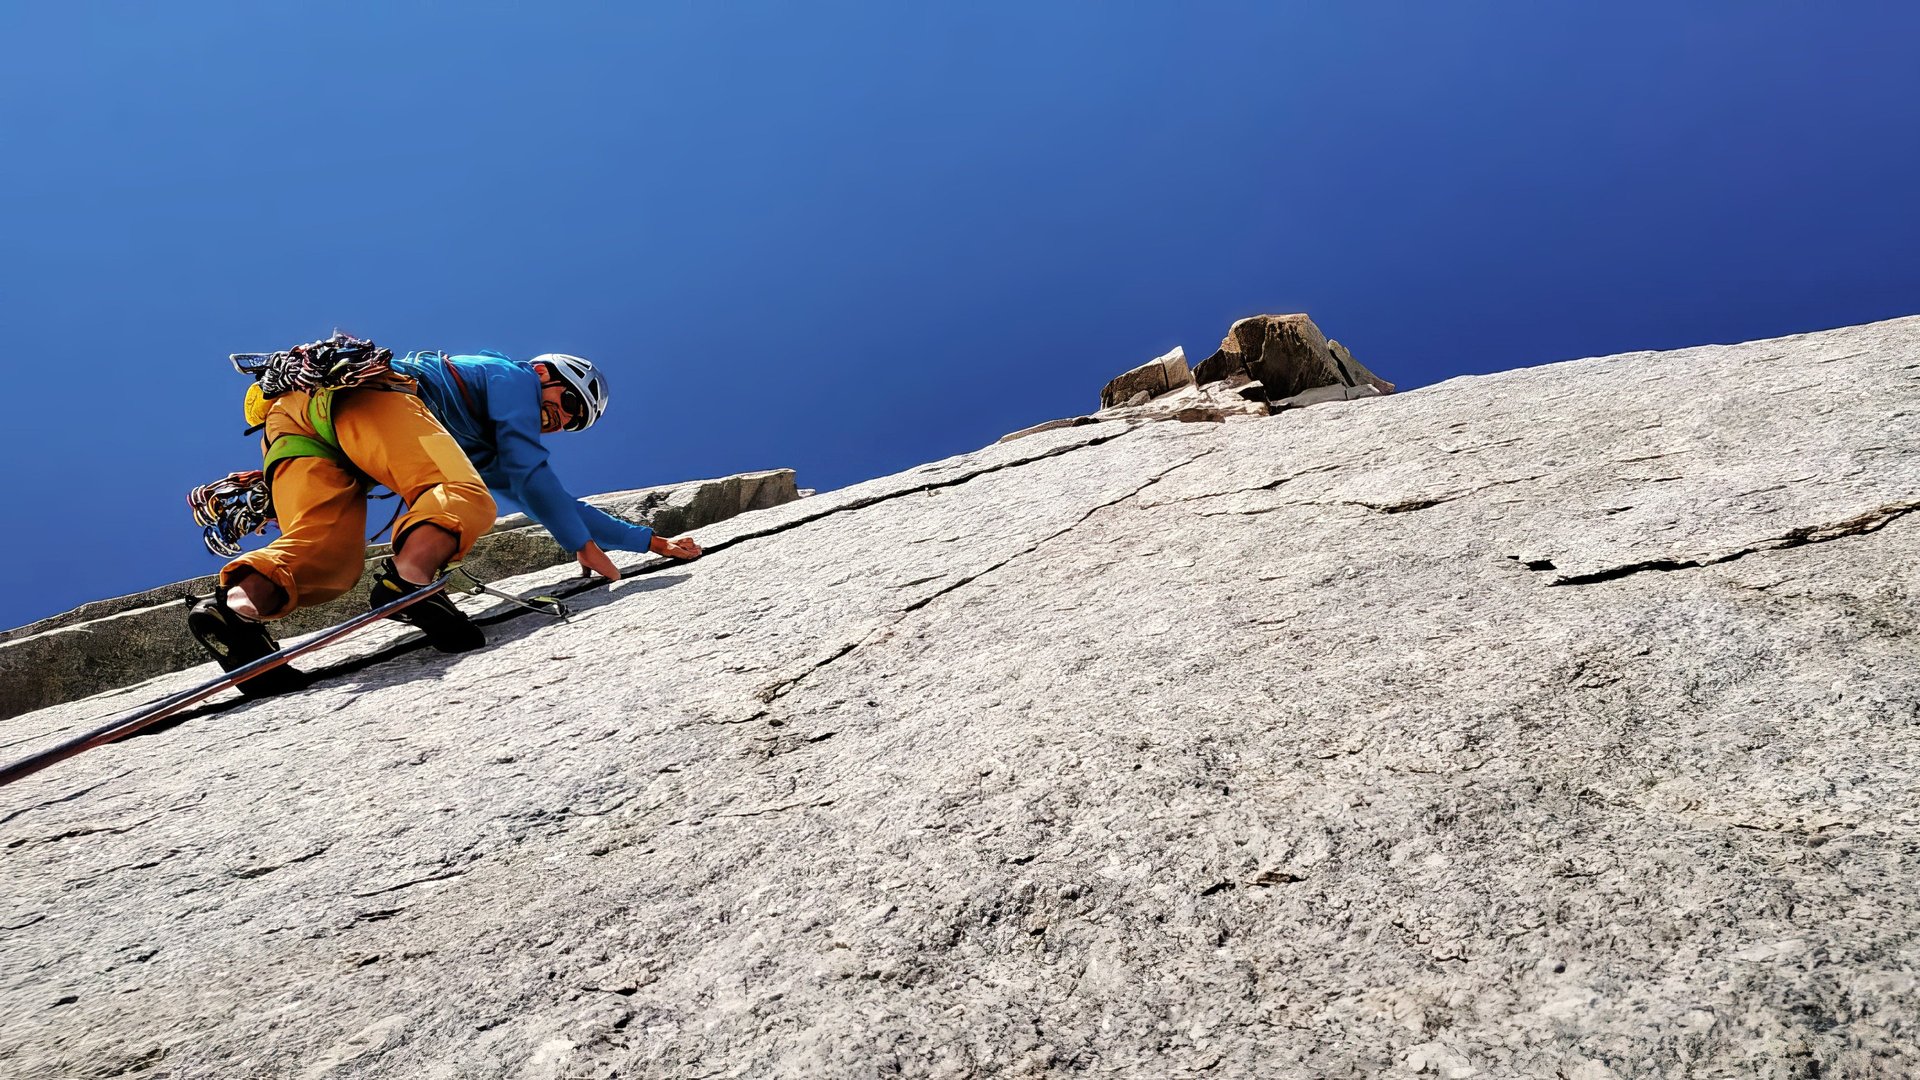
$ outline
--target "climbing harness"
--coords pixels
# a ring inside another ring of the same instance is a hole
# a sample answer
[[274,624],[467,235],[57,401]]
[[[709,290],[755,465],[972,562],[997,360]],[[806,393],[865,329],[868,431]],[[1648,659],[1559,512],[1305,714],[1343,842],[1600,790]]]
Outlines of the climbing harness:
[[471,415],[477,419],[484,419],[487,415],[480,407],[466,382],[445,352],[431,355],[437,355],[444,369],[457,388]]
[[311,436],[295,433],[286,433],[275,438],[264,454],[263,470],[270,478],[275,465],[281,461],[297,457],[325,457],[349,470],[357,473],[339,443],[332,417],[335,388],[322,388],[311,392],[308,399],[307,418],[316,435]]
[[247,392],[243,407],[249,435],[263,428],[273,399],[296,390],[308,391],[307,420],[315,435],[292,432],[277,436],[265,450],[262,469],[234,474],[192,489],[186,496],[209,552],[230,559],[240,553],[239,541],[245,536],[263,533],[276,519],[271,496],[271,476],[279,462],[300,457],[325,457],[359,478],[366,489],[376,486],[355,467],[339,444],[332,418],[335,392],[347,388],[404,390],[406,384],[395,382],[391,351],[338,331],[326,339],[277,352],[229,354],[235,370],[256,380]]

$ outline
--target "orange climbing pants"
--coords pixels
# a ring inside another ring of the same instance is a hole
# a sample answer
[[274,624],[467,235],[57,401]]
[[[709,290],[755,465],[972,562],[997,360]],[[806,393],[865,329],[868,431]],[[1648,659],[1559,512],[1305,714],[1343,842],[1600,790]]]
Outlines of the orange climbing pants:
[[[276,463],[269,479],[281,536],[262,549],[243,554],[223,568],[220,584],[227,586],[246,569],[260,573],[285,590],[289,602],[270,617],[275,619],[344,594],[361,578],[366,556],[367,478],[394,491],[408,505],[393,531],[396,547],[403,545],[408,531],[421,524],[435,524],[459,537],[453,562],[463,558],[475,540],[492,528],[497,507],[485,484],[454,439],[414,393],[368,389],[335,391],[331,408],[335,439],[359,474],[325,457],[295,457]],[[309,394],[295,390],[273,399],[266,421],[266,445],[286,433],[318,437],[309,417]]]

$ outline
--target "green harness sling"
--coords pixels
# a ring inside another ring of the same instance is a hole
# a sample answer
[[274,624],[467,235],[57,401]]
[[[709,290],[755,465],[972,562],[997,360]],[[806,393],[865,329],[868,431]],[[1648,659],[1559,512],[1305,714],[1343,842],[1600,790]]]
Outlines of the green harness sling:
[[[414,392],[403,386],[362,386],[342,388],[321,388],[311,392],[307,415],[316,436],[293,433],[284,434],[275,439],[264,451],[262,472],[270,497],[275,467],[279,462],[302,457],[318,457],[333,461],[356,479],[363,490],[370,490],[380,485],[352,463],[339,444],[332,418],[333,395],[337,389],[391,390],[397,392]],[[404,509],[404,505],[397,507],[393,518],[376,534],[375,538],[391,529]]]
[[331,460],[359,479],[363,486],[372,486],[372,481],[353,464],[340,446],[332,419],[333,398],[336,388],[321,388],[311,392],[307,412],[308,420],[317,437],[294,433],[281,434],[265,449],[262,470],[270,486],[276,465],[285,460],[303,457],[319,457]]

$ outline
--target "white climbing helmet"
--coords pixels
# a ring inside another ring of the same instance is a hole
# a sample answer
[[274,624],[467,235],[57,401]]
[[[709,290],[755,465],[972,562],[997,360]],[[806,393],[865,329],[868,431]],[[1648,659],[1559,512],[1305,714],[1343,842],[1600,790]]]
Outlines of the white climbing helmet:
[[548,353],[534,357],[529,363],[547,365],[557,378],[576,393],[582,406],[565,430],[583,430],[597,421],[605,411],[608,400],[608,388],[605,376],[588,359],[568,354]]

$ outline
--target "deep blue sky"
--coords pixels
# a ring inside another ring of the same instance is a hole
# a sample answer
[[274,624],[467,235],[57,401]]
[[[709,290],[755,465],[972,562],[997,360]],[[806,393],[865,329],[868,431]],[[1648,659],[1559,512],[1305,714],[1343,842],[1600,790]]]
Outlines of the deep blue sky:
[[1555,359],[1778,335],[1920,312],[1920,6],[1909,3],[1251,4],[509,3],[19,3],[0,7],[0,204],[6,208],[0,310],[6,376],[0,447],[8,463],[0,626],[215,569],[181,500],[187,487],[258,462],[225,353],[283,347],[343,328],[397,349],[577,351],[610,369],[617,393],[607,423],[555,442],[560,475],[580,494],[784,465],[823,490],[981,446],[1014,428],[1091,409],[1104,380],[1179,343],[1198,361],[1238,316],[1302,310],[1402,387]]

